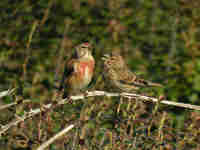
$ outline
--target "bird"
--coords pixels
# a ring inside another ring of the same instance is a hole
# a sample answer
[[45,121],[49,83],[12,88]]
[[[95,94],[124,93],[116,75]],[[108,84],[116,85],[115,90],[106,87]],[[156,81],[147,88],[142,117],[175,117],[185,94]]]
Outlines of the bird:
[[64,90],[63,98],[65,98],[81,92],[82,91],[88,86],[92,79],[94,71],[95,65],[95,60],[93,56],[92,55],[92,51],[91,53],[92,48],[91,44],[87,42],[80,44],[79,45],[75,47],[75,55],[73,56],[67,61],[66,62],[64,69],[64,71],[60,86],[60,89]]
[[120,56],[120,52],[116,51],[111,51],[113,52],[109,55],[110,54],[106,54],[102,57],[104,68],[104,77],[110,81],[111,85],[115,87],[116,87],[122,91],[127,92],[136,91],[140,89],[142,87],[163,87],[162,85],[158,83],[154,83],[150,81],[143,79],[139,77],[133,72],[128,68],[128,66],[121,55]]

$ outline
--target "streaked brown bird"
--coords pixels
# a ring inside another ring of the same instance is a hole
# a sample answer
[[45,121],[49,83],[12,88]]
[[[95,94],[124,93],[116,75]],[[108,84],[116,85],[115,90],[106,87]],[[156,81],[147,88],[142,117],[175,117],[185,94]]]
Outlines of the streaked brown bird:
[[86,88],[88,86],[92,79],[95,66],[95,61],[92,55],[91,49],[92,49],[91,45],[90,44],[86,42],[87,43],[83,43],[75,47],[75,53],[74,57],[73,57],[66,62],[64,72],[63,79],[62,77],[61,89],[64,89],[64,94],[63,96],[64,98],[80,92]]
[[131,71],[130,70],[122,57],[119,52],[115,51],[114,51],[110,54],[112,55],[104,55],[104,57],[102,58],[104,62],[104,76],[109,80],[112,85],[113,86],[118,88],[121,90],[126,92],[135,91],[142,87],[151,87],[155,86],[158,87],[162,87],[162,85],[157,83],[153,83],[150,81],[145,80],[140,78],[136,76],[136,74]]

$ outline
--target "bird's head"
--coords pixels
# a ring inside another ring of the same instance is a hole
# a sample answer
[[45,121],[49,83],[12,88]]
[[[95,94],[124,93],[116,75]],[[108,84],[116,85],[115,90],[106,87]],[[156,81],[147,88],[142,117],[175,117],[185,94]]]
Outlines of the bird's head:
[[104,55],[104,59],[103,57],[104,63],[105,63],[113,68],[117,69],[121,69],[125,67],[126,65],[125,61],[124,60],[120,54],[120,52],[118,51],[111,51],[113,52],[109,55]]
[[91,55],[91,50],[92,48],[90,44],[86,42],[87,43],[83,43],[77,46],[76,49],[76,54],[77,58],[86,58],[91,56],[92,54]]

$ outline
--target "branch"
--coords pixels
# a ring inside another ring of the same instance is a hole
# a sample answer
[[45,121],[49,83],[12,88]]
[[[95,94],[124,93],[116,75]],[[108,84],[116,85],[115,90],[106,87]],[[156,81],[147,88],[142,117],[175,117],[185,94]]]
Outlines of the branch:
[[39,147],[38,146],[37,150],[43,150],[47,147],[57,139],[62,136],[66,133],[73,128],[74,128],[74,125],[71,125],[69,126],[58,133],[54,136],[44,143]]
[[[200,110],[200,106],[188,104],[175,102],[170,101],[166,100],[160,100],[156,98],[152,97],[145,96],[133,93],[113,93],[102,91],[90,91],[92,92],[88,92],[85,94],[75,96],[71,96],[70,99],[73,101],[81,100],[86,98],[89,97],[103,96],[112,97],[127,97],[127,98],[135,100],[135,99],[140,100],[153,102],[155,103],[159,101],[160,103],[168,105],[190,109],[196,110]],[[3,133],[13,126],[14,126],[23,121],[40,113],[42,109],[38,108],[37,109],[31,110],[28,112],[24,112],[24,115],[21,117],[17,117],[10,123],[1,127],[0,133],[0,137],[1,137]],[[59,101],[57,105],[61,105],[65,104],[69,102],[70,101],[66,98]],[[53,104],[46,104],[48,105],[43,105],[43,108],[47,108],[48,109],[52,108]]]
[[5,91],[1,92],[0,93],[0,98],[10,95],[15,91],[14,87],[13,89],[9,89]]
[[33,35],[34,34],[39,23],[38,19],[37,21],[36,19],[33,23],[31,30],[29,34],[27,43],[26,44],[26,49],[24,61],[23,66],[23,79],[25,80],[26,79],[27,71],[27,65],[29,61],[29,59],[31,56],[31,51],[30,46],[32,41]]
[[146,101],[150,101],[155,103],[159,101],[160,101],[160,102],[160,103],[173,106],[185,108],[190,109],[196,110],[200,110],[200,106],[196,105],[181,103],[171,101],[167,100],[161,100],[161,101],[159,99],[152,97],[145,96],[137,94],[131,93],[121,93],[121,96],[131,98],[136,98]]

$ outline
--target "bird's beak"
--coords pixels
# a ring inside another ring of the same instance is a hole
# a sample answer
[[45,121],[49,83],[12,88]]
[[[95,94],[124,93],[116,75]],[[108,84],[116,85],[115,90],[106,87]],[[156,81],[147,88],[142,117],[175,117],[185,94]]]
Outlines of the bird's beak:
[[111,56],[109,54],[105,54],[104,56],[103,54],[102,60],[106,60]]
[[103,57],[109,58],[111,56],[109,54],[105,54]]

